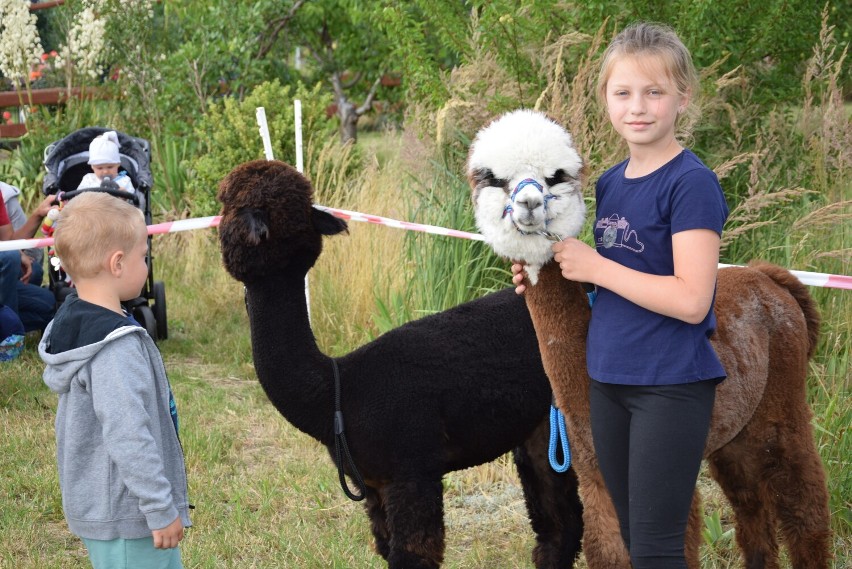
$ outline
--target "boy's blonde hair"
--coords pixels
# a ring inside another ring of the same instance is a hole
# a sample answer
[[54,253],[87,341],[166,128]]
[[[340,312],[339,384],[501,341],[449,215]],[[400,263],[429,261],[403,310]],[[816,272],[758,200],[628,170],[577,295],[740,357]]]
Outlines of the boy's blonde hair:
[[63,207],[55,224],[54,239],[55,252],[61,261],[63,269],[74,279],[94,277],[104,268],[104,264],[112,253],[120,249],[129,253],[147,233],[145,229],[144,213],[126,201],[101,192],[83,192],[71,200]]
[[[643,22],[630,25],[617,35],[608,46],[603,56],[597,86],[597,95],[604,107],[606,102],[606,86],[616,61],[623,57],[639,57],[654,56],[662,64],[666,73],[673,82],[679,94],[690,97],[690,102],[699,95],[699,79],[690,53],[674,30],[667,25]],[[698,105],[687,105],[685,112],[692,123],[699,111]]]

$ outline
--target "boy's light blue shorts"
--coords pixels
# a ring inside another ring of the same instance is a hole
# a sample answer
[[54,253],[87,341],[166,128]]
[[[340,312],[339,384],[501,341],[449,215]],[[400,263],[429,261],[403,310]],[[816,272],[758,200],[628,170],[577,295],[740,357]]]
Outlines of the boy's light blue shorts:
[[135,539],[97,540],[82,538],[88,551],[89,557],[94,569],[183,569],[179,547],[168,549],[156,549],[153,544],[153,537]]

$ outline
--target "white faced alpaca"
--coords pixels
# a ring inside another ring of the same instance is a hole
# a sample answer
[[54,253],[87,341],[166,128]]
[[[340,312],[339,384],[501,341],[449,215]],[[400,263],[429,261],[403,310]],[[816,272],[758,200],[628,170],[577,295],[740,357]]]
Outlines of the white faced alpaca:
[[497,254],[525,264],[531,283],[536,284],[539,268],[552,258],[551,242],[578,235],[584,222],[586,212],[581,190],[582,159],[575,149],[571,135],[563,128],[540,112],[529,110],[516,110],[498,118],[478,132],[469,151],[467,173],[473,192],[476,224],[486,241]]

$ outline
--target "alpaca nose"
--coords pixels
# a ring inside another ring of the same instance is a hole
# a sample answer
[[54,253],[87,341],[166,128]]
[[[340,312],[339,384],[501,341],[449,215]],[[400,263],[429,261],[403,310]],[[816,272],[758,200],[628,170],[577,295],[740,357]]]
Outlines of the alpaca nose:
[[520,206],[524,208],[530,212],[532,212],[543,205],[543,200],[540,196],[531,194],[522,197],[515,202]]

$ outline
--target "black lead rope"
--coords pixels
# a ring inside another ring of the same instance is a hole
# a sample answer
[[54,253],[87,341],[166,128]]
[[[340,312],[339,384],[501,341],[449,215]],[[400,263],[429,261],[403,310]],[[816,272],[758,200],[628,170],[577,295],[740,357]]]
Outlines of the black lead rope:
[[[366,486],[350,454],[346,440],[343,417],[341,409],[341,393],[339,372],[336,360],[331,357],[334,375],[334,402],[335,406],[334,421],[335,453],[341,487],[348,498],[354,501],[360,501],[364,499],[366,495]],[[343,454],[351,470],[353,478],[361,495],[356,495],[350,490],[344,474]]]

